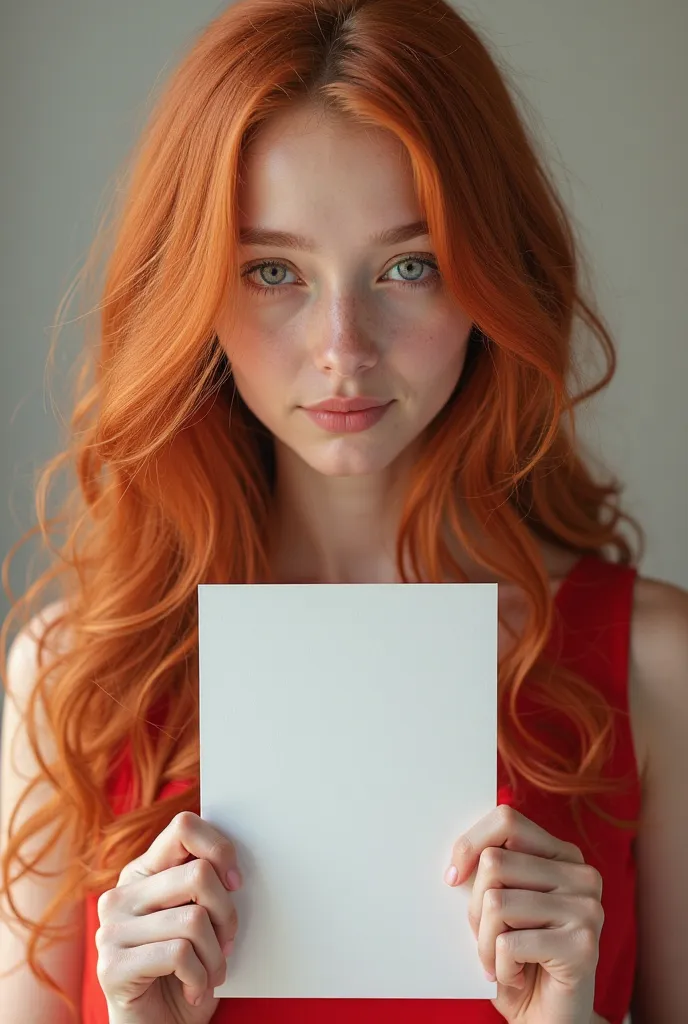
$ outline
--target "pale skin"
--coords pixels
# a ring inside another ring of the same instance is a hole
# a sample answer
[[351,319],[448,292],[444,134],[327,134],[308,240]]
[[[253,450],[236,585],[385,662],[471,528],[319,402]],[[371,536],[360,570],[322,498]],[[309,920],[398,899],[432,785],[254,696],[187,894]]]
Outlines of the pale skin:
[[[242,272],[266,260],[265,273],[252,272],[251,280],[275,291],[273,296],[253,292],[243,276],[241,330],[230,337],[219,310],[217,328],[243,399],[276,438],[277,482],[271,529],[276,578],[322,582],[397,582],[394,543],[404,483],[426,427],[447,401],[463,367],[471,321],[436,281],[426,288],[410,288],[410,281],[429,279],[433,247],[426,233],[391,244],[370,243],[370,235],[421,220],[409,167],[397,142],[381,133],[354,129],[296,108],[264,131],[247,156],[240,193],[241,227],[278,229],[311,237],[319,249],[311,252],[293,245],[243,243],[240,253]],[[578,851],[511,809],[501,807],[474,825],[448,852],[448,884],[459,884],[476,872],[469,914],[483,968],[498,981],[495,1007],[512,1024],[601,1024],[592,1006],[599,936],[603,924],[600,877]],[[143,1024],[165,1008],[177,1022],[206,1024],[217,1006],[211,988],[223,981],[227,949],[239,926],[227,872],[238,869],[233,843],[194,814],[178,815],[140,858],[125,867],[116,886],[99,901],[99,978],[108,1000],[112,1024]],[[637,583],[632,626],[630,696],[633,735],[643,786],[643,821],[638,841],[640,950],[634,1024],[672,1024],[686,1016],[682,966],[688,958],[688,885],[677,851],[688,847],[688,815],[682,789],[688,773],[688,594],[667,584],[641,579]],[[329,434],[309,420],[300,407],[334,395],[376,397],[394,401],[386,416],[371,429],[353,434]],[[542,544],[554,592],[576,559],[570,553]],[[498,591],[502,616],[517,627],[523,612],[519,594],[506,583]],[[460,550],[455,553],[470,580],[495,581]],[[502,630],[500,647],[511,642]]]

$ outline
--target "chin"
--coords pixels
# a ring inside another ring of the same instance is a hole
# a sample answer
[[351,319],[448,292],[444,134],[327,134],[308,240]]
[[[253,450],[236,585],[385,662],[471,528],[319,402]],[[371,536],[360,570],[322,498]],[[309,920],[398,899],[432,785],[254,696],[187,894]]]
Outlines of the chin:
[[367,451],[361,450],[356,451],[350,441],[339,440],[333,444],[330,450],[311,451],[302,451],[297,454],[315,471],[325,476],[338,477],[364,476],[382,472],[389,468],[402,453],[397,450],[390,451],[388,447],[381,446]]

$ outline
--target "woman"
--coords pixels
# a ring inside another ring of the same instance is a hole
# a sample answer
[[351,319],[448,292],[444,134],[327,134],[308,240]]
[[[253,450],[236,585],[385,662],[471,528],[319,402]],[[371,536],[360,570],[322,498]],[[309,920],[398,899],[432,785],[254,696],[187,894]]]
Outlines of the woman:
[[[680,788],[687,768],[688,595],[669,584],[637,578],[615,485],[596,482],[575,448],[573,406],[610,380],[615,356],[609,332],[580,291],[580,265],[569,221],[486,46],[451,6],[414,0],[248,0],[232,5],[207,28],[174,74],[145,133],[127,190],[103,289],[92,381],[86,365],[75,405],[69,449],[45,471],[36,505],[46,538],[45,490],[59,465],[74,465],[79,478],[55,564],[16,604],[2,631],[32,606],[36,615],[13,643],[7,660],[2,777],[4,893],[12,927],[4,930],[0,997],[8,1024],[67,1020],[70,1001],[83,1023],[389,1021],[620,1024],[633,1001],[634,1021],[673,1024],[685,1016],[682,980],[688,888],[676,851],[688,841],[688,817]],[[495,1001],[219,1001],[213,997],[240,931],[231,894],[242,882],[234,847],[199,817],[196,594],[199,582],[499,582],[500,714],[498,808],[456,841],[445,880],[458,885],[476,870],[470,917],[483,967],[498,983]],[[604,378],[574,394],[572,336],[581,319],[608,360]],[[9,884],[27,847],[35,855],[23,877]],[[61,597],[46,605],[44,593],[54,578]]]

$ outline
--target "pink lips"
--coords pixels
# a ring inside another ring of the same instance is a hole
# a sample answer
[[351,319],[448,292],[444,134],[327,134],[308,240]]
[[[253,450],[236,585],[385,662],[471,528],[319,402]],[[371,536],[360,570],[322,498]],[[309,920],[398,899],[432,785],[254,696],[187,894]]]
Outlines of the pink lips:
[[381,420],[393,402],[361,397],[349,399],[333,397],[303,409],[313,422],[330,433],[350,433],[359,432],[370,428]]

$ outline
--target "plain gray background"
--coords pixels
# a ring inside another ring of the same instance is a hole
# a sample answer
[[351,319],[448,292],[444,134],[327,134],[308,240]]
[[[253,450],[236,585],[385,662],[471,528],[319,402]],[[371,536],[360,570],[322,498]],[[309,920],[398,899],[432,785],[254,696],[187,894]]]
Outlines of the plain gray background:
[[[683,0],[476,0],[460,7],[508,63],[519,87],[535,110],[542,141],[591,260],[599,306],[618,344],[619,368],[615,382],[585,416],[585,435],[627,486],[626,504],[647,529],[648,545],[642,571],[688,586],[688,407],[685,394],[688,366],[684,308],[688,262],[687,151],[684,99],[688,92],[688,4]],[[149,92],[174,66],[197,31],[224,5],[180,0],[23,0],[3,4],[0,46],[2,158],[2,370],[0,380],[4,498],[0,506],[0,545],[2,555],[34,521],[32,489],[35,469],[55,449],[57,435],[55,415],[44,386],[45,361],[57,305],[83,259],[102,210],[108,184],[145,120]],[[78,321],[62,331],[56,367],[66,370],[81,340]],[[21,553],[9,579],[21,591],[29,561]],[[78,298],[67,312],[77,316]]]

